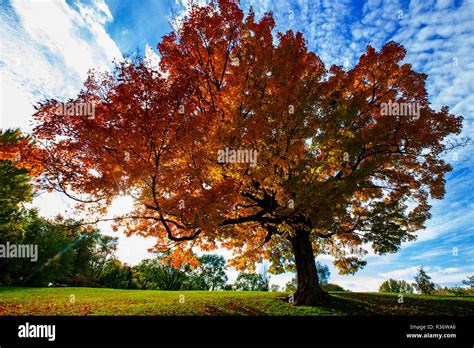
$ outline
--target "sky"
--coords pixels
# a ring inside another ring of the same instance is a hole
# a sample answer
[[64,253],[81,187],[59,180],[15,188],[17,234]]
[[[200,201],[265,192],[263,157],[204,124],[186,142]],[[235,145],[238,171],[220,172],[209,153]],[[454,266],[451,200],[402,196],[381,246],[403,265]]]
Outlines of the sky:
[[[28,133],[32,128],[33,105],[47,98],[67,99],[78,93],[89,69],[109,70],[113,61],[122,59],[125,54],[138,50],[152,59],[158,59],[156,47],[162,36],[171,31],[170,22],[173,17],[185,15],[189,0],[143,0],[139,1],[111,0],[0,0],[0,128],[18,127]],[[252,6],[258,18],[268,11],[273,12],[276,23],[276,31],[284,32],[289,29],[303,33],[308,45],[328,66],[335,64],[351,69],[369,44],[378,49],[391,39],[400,43],[407,49],[406,62],[411,64],[416,71],[428,74],[427,88],[434,110],[446,104],[452,113],[465,116],[463,135],[474,139],[474,0],[405,1],[389,0],[360,1],[274,0],[241,0],[241,6],[246,12]],[[330,281],[353,291],[376,291],[381,283],[389,278],[402,279],[412,282],[419,266],[423,266],[434,282],[444,286],[460,285],[462,280],[474,273],[474,177],[473,144],[446,155],[454,170],[447,175],[446,194],[444,200],[432,201],[432,217],[425,230],[420,231],[415,242],[403,243],[399,253],[384,255],[368,254],[366,267],[353,275],[339,275],[329,256],[319,256],[318,260],[329,266],[331,273]],[[118,258],[130,264],[135,264],[144,258],[153,256],[146,251],[154,244],[153,240],[140,237],[126,237],[120,232],[112,232],[108,223],[101,223],[100,227],[104,233],[119,237]],[[59,213],[74,217],[73,202],[61,195],[39,192],[33,203],[43,216],[53,216]],[[132,207],[133,201],[127,196],[116,199],[109,212],[110,216],[126,212]],[[294,276],[289,273],[271,277],[271,283],[283,285]],[[229,281],[235,280],[237,272],[229,268]],[[231,251],[219,250],[220,255],[229,256]]]

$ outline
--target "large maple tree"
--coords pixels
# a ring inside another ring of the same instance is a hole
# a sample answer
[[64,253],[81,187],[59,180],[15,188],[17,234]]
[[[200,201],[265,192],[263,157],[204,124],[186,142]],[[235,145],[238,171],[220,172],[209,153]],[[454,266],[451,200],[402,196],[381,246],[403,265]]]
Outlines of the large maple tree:
[[[410,65],[402,62],[406,52],[398,43],[388,42],[379,52],[369,46],[356,65],[347,72],[337,65],[327,69],[315,53],[308,51],[302,34],[290,31],[273,35],[274,21],[270,12],[257,21],[251,10],[246,17],[235,1],[221,0],[202,7],[194,6],[175,31],[164,37],[158,46],[161,56],[159,68],[140,58],[123,60],[111,73],[91,72],[84,89],[71,103],[92,103],[95,107],[95,117],[64,115],[57,99],[38,104],[35,117],[38,122],[34,135],[44,149],[45,177],[52,186],[81,202],[92,212],[102,212],[118,196],[128,192],[136,199],[135,211],[116,219],[126,233],[156,238],[155,250],[173,249],[168,259],[175,265],[191,261],[193,246],[208,251],[221,247],[232,249],[235,255],[228,263],[239,269],[252,269],[257,262],[270,259],[272,272],[296,270],[298,287],[293,299],[297,305],[314,305],[330,298],[318,285],[315,255],[333,252],[335,264],[342,273],[352,273],[365,264],[363,257],[368,246],[378,253],[396,252],[402,242],[411,240],[429,217],[429,197],[442,198],[444,194],[444,174],[452,168],[440,158],[446,147],[442,142],[448,135],[460,133],[462,117],[452,115],[446,106],[437,112],[431,108],[425,87],[426,75],[413,71]],[[420,109],[417,115],[389,115],[381,110],[384,103],[416,105]],[[254,155],[254,161],[221,161],[218,155],[232,150],[245,150]]]

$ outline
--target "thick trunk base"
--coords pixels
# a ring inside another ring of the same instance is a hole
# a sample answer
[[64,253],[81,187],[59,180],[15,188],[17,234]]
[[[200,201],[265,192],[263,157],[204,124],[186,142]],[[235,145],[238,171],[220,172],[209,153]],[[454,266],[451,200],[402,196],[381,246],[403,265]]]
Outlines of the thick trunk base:
[[318,286],[319,290],[313,289],[307,289],[297,290],[293,297],[293,301],[295,305],[300,306],[318,306],[326,304],[331,302],[331,296],[325,291]]
[[329,294],[320,287],[316,268],[314,255],[311,242],[309,237],[309,233],[301,232],[290,239],[293,249],[297,274],[297,290],[293,297],[293,302],[295,305],[308,306],[316,306],[325,304],[329,302],[331,298]]

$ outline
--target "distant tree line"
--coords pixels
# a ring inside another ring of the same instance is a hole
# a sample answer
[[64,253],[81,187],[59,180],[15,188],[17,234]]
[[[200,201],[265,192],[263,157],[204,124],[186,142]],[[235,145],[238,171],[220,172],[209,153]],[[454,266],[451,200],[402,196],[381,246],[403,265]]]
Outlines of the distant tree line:
[[225,260],[222,256],[214,255],[205,255],[196,257],[200,265],[194,269],[189,265],[177,268],[166,263],[164,259],[167,254],[161,254],[152,259],[145,259],[132,268],[132,281],[131,288],[138,289],[146,289],[150,290],[154,289],[165,290],[217,290],[224,289],[228,278],[225,272]]
[[[8,223],[0,223],[0,244],[4,249],[12,245],[26,245],[38,248],[37,259],[33,263],[30,258],[0,257],[0,285],[35,286],[60,285],[101,285],[106,286],[107,278],[114,267],[112,266],[118,261],[114,257],[118,239],[102,235],[98,229],[91,228],[87,229],[76,227],[65,227],[72,222],[59,217],[53,220],[49,220],[39,216],[35,209],[22,209],[17,211]],[[15,225],[15,230],[10,229],[11,224]]]
[[431,277],[426,272],[422,266],[421,266],[414,278],[415,282],[411,284],[404,280],[389,279],[381,284],[379,288],[379,292],[396,293],[406,293],[411,294],[415,290],[424,295],[430,295],[437,294],[439,295],[470,296],[474,295],[474,276],[470,276],[465,280],[461,281],[463,285],[467,285],[467,287],[456,286],[451,288],[445,287],[444,288],[432,282]]

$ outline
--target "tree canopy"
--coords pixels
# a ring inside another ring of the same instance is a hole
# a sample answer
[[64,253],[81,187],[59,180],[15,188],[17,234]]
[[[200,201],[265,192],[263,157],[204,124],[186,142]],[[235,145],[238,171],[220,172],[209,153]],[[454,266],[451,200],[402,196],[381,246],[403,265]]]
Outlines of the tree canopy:
[[426,272],[423,268],[423,266],[421,266],[418,270],[418,272],[415,277],[415,288],[422,294],[431,294],[435,292],[436,286],[431,280],[431,278]]
[[[20,206],[24,203],[30,202],[33,197],[32,187],[30,184],[30,177],[39,173],[42,170],[34,167],[37,161],[33,160],[34,156],[34,152],[31,141],[28,137],[23,136],[19,130],[11,129],[0,130],[0,224],[8,224],[15,217],[15,213],[19,211]],[[13,223],[9,225],[12,230],[16,228]]]
[[173,250],[169,260],[177,267],[193,259],[192,246],[208,251],[221,247],[232,249],[235,255],[229,263],[237,268],[253,270],[256,262],[271,260],[270,272],[298,271],[297,304],[314,304],[326,298],[318,289],[314,254],[330,253],[337,249],[357,248],[358,253],[337,252],[333,263],[343,273],[353,273],[364,264],[365,247],[370,245],[377,254],[396,252],[402,242],[415,239],[415,233],[430,216],[428,198],[443,198],[445,175],[451,168],[440,156],[446,149],[443,141],[448,135],[460,133],[462,117],[452,115],[446,106],[437,111],[431,108],[425,86],[426,75],[415,71],[404,61],[406,50],[396,42],[388,42],[379,51],[369,46],[352,69],[345,71],[340,65],[327,68],[315,53],[308,50],[302,34],[289,31],[273,35],[275,24],[271,12],[257,20],[251,10],[246,17],[235,1],[219,0],[204,6],[194,5],[185,19],[158,44],[162,62],[155,68],[141,58],[120,61],[112,73],[91,72],[83,90],[71,103],[94,104],[94,116],[64,115],[57,100],[48,100],[37,106],[35,137],[42,146],[45,176],[52,187],[81,202],[89,212],[104,212],[116,196],[130,193],[136,200],[135,211],[117,222],[127,233],[156,238],[155,251]]
[[413,293],[413,285],[403,280],[398,281],[391,278],[381,284],[379,288],[379,292],[404,293]]

